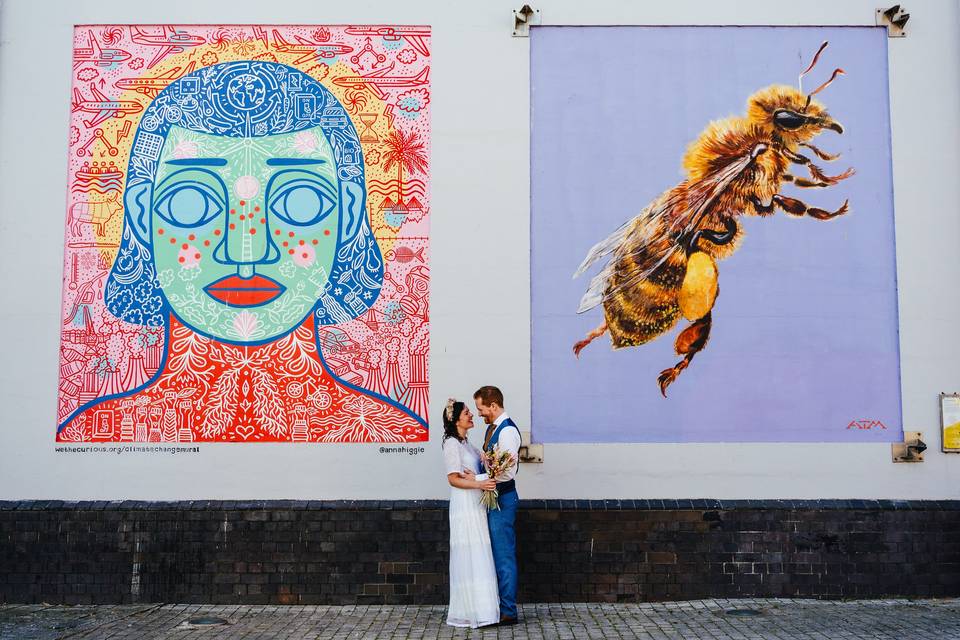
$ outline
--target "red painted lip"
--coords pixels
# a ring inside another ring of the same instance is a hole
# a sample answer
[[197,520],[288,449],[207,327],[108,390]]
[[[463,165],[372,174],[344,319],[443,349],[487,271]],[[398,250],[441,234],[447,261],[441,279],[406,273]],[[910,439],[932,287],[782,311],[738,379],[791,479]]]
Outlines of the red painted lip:
[[249,278],[242,278],[236,275],[231,275],[214,282],[204,287],[204,291],[211,297],[220,302],[233,307],[251,307],[263,305],[279,297],[285,290],[284,286],[272,279],[261,275],[255,275]]

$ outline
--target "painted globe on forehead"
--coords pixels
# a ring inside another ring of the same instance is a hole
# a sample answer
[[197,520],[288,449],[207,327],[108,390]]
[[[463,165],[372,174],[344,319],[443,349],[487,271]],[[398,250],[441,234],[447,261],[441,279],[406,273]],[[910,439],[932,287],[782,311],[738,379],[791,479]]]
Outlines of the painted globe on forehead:
[[106,287],[106,305],[116,317],[136,325],[163,326],[170,312],[196,331],[226,341],[246,344],[267,342],[290,331],[312,313],[321,326],[346,322],[364,313],[376,301],[383,278],[383,262],[367,218],[363,157],[356,130],[337,98],[311,76],[283,64],[249,61],[217,64],[183,76],[164,89],[143,112],[132,147],[124,196],[125,219],[121,245]]

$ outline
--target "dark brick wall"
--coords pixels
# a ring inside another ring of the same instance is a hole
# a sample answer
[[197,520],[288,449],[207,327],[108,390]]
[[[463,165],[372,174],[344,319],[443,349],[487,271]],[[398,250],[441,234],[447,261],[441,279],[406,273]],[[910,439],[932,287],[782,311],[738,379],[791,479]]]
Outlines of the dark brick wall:
[[[115,603],[144,602],[251,603],[445,603],[447,598],[447,513],[445,501],[355,502],[0,502],[0,602]],[[549,500],[521,502],[518,532],[522,601],[589,601],[626,602],[717,597],[781,596],[826,598],[900,596],[960,596],[960,501],[881,501]]]

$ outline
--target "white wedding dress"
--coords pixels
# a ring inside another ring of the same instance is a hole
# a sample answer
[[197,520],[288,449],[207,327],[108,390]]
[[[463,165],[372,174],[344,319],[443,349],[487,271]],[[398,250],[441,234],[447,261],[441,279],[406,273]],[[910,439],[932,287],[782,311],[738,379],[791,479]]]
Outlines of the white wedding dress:
[[[486,508],[480,504],[481,491],[477,489],[462,489],[451,486],[449,510],[450,536],[450,599],[447,624],[458,627],[477,627],[498,623],[500,619],[498,586],[488,529]],[[480,451],[468,442],[460,442],[453,438],[447,438],[443,444],[444,465],[447,474],[469,469],[479,472],[480,468]]]

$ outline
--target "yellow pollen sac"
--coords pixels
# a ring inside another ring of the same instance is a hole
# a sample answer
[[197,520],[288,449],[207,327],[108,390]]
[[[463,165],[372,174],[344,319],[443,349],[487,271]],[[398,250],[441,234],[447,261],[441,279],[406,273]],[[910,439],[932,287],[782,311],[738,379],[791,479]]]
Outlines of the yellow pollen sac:
[[695,321],[705,316],[712,308],[718,293],[718,272],[716,264],[712,257],[703,252],[695,252],[689,256],[686,272],[679,293],[679,304],[682,315],[689,321]]

